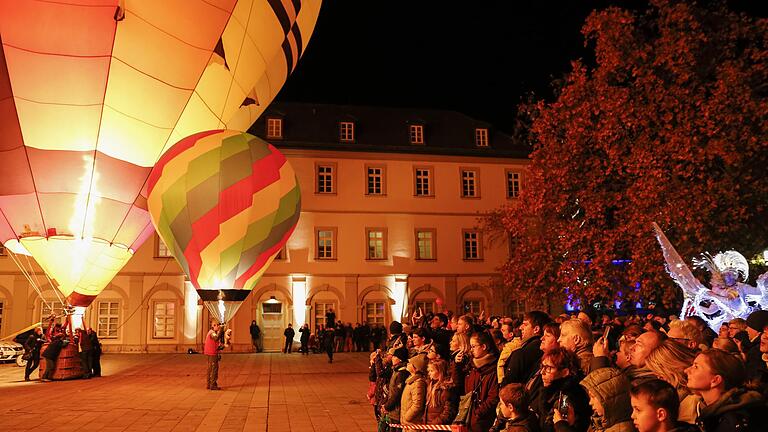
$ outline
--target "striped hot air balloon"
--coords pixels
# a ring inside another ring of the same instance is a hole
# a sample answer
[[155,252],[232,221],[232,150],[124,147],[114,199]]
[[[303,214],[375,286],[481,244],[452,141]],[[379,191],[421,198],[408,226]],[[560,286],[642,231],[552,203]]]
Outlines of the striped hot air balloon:
[[229,321],[284,245],[297,225],[300,213],[300,190],[294,171],[284,156],[275,147],[252,135],[229,130],[216,130],[195,134],[180,141],[161,157],[150,175],[148,183],[148,207],[158,233],[182,267],[210,312],[223,324]]
[[87,307],[153,231],[146,204],[146,181],[152,167],[165,150],[180,139],[201,131],[219,128],[246,131],[280,90],[306,47],[319,13],[321,0],[80,0],[58,1],[0,0],[0,160],[2,164],[0,187],[0,243],[9,245],[9,249],[28,251],[44,269],[73,306]]

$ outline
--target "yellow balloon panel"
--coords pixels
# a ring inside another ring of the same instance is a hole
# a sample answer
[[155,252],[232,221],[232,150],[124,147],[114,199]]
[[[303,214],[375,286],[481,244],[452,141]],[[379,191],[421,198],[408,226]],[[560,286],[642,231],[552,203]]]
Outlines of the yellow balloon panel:
[[87,106],[59,105],[42,104],[15,98],[18,120],[26,146],[46,150],[61,150],[90,151],[94,150],[97,136],[101,107],[97,105]]
[[131,257],[133,253],[128,249],[97,240],[76,239],[68,236],[55,236],[47,238],[37,237],[22,238],[20,242],[24,248],[30,252],[43,269],[58,285],[60,291],[72,301],[73,306],[87,306],[103,289],[114,277]]

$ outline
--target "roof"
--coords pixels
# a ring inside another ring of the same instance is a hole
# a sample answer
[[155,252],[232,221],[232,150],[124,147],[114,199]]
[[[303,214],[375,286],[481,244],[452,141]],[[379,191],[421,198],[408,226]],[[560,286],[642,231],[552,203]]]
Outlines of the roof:
[[[254,135],[266,139],[278,148],[320,149],[325,150],[473,156],[527,158],[531,150],[528,145],[517,141],[511,136],[496,130],[488,123],[454,111],[441,110],[301,103],[273,103],[248,131]],[[268,118],[281,118],[283,122],[283,139],[266,138],[266,123]],[[339,142],[339,122],[354,121],[355,142]],[[424,144],[410,144],[410,125],[423,125]],[[475,128],[488,128],[489,147],[476,147],[475,142]]]

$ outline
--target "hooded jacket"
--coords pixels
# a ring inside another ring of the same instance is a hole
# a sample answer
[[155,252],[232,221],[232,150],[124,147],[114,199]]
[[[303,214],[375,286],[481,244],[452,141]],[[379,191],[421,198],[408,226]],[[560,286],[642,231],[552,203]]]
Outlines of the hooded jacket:
[[632,411],[629,394],[630,383],[626,376],[614,368],[602,368],[592,372],[583,379],[580,383],[588,393],[594,396],[604,408],[604,416],[593,414],[590,431],[621,432],[634,430],[631,418]]
[[426,380],[423,374],[417,373],[407,378],[405,382],[405,386],[402,393],[400,408],[400,419],[401,423],[417,423],[422,420],[425,408],[426,398]]
[[766,402],[758,392],[747,390],[743,388],[733,388],[725,393],[713,404],[703,407],[703,403],[699,403],[699,417],[697,423],[703,432],[728,432],[732,431],[749,432],[765,431],[766,422]]

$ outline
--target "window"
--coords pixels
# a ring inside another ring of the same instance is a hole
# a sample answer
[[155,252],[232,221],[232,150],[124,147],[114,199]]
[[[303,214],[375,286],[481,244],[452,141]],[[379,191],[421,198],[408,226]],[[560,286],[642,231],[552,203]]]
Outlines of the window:
[[416,231],[416,259],[421,260],[432,260],[436,259],[435,255],[436,249],[435,247],[436,233],[435,229],[420,229]]
[[335,194],[336,164],[330,163],[325,164],[316,164],[316,193],[321,194]]
[[51,314],[55,314],[60,323],[62,318],[64,314],[64,307],[61,301],[54,300],[46,300],[41,303],[41,311],[40,320],[43,324],[47,323],[47,319]]
[[323,325],[327,325],[326,320],[326,313],[331,309],[337,310],[333,303],[329,302],[316,302],[314,307],[315,313],[315,326]]
[[367,176],[366,195],[385,195],[385,167],[367,166],[366,169]]
[[160,237],[156,235],[155,254],[155,258],[172,258],[173,256],[171,252],[167,246]]
[[410,144],[424,144],[423,125],[410,125]]
[[0,245],[0,256],[7,256],[7,253],[5,248],[1,243]]
[[339,131],[340,135],[340,141],[345,142],[351,142],[355,140],[354,133],[354,122],[340,122],[340,127]]
[[154,307],[154,325],[153,338],[174,338],[176,333],[175,329],[176,319],[176,310],[174,302],[155,302]]
[[468,299],[463,302],[463,311],[466,315],[466,313],[471,313],[477,315],[481,313],[481,300],[476,300]]
[[99,301],[98,303],[97,334],[100,339],[110,338],[115,339],[119,336],[117,332],[119,319],[119,302],[115,301]]
[[509,305],[508,312],[508,316],[514,319],[518,319],[523,320],[525,313],[525,300],[512,300]]
[[421,307],[421,311],[425,314],[433,313],[435,312],[434,307],[434,301],[429,300],[431,301],[415,301],[414,304],[414,311],[418,311]]
[[267,138],[278,139],[283,139],[283,134],[282,119],[278,118],[268,118],[267,121],[267,135],[266,133]]
[[377,260],[386,259],[386,230],[383,228],[366,228],[367,244],[367,259],[372,260]]
[[488,128],[475,128],[475,142],[477,147],[488,147],[489,143],[488,142]]
[[316,228],[316,251],[317,249],[316,259],[321,260],[331,260],[336,259],[336,250],[335,246],[336,242],[336,228]]
[[431,182],[432,172],[432,168],[428,167],[417,167],[414,169],[415,185],[415,196],[433,196],[433,192]]
[[464,245],[463,250],[464,260],[477,260],[482,259],[481,252],[481,242],[480,233],[475,230],[463,230],[463,243]]
[[461,196],[465,198],[475,198],[479,197],[478,186],[478,171],[475,169],[461,169]]
[[511,171],[507,171],[507,198],[518,198],[520,193],[520,179],[521,177],[519,172]]
[[366,322],[369,324],[384,324],[385,318],[384,311],[385,313],[385,306],[384,302],[366,302]]

